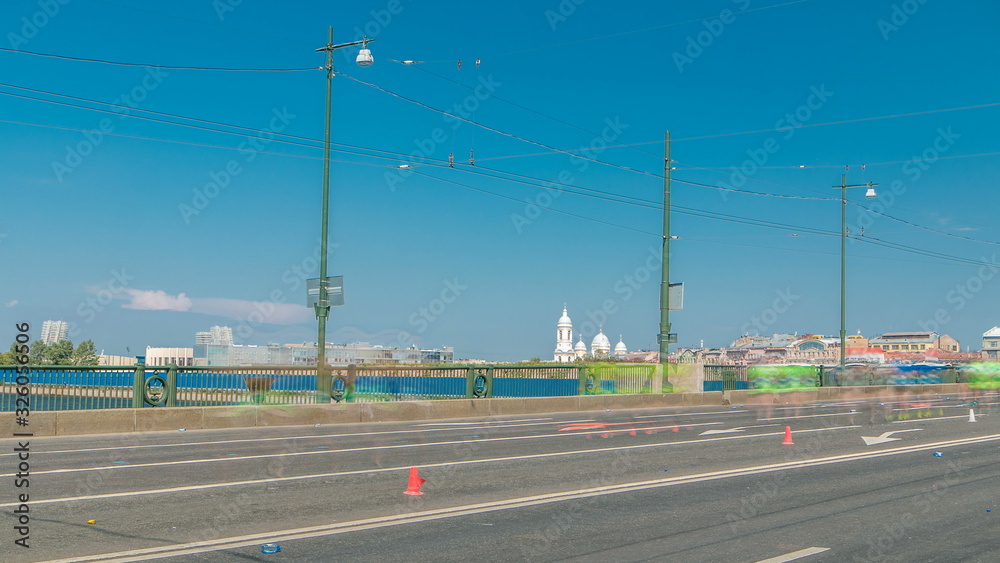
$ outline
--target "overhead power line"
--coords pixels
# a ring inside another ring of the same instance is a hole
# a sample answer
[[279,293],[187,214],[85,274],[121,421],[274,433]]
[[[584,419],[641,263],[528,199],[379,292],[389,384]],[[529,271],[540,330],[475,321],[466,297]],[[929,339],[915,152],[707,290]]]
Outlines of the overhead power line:
[[879,212],[848,200],[849,204],[860,208],[873,214],[916,228],[933,233],[954,238],[985,244],[994,245],[1000,245],[1000,242],[986,240],[963,236],[934,229]]
[[182,66],[116,61],[98,59],[75,57],[64,55],[36,52],[0,47],[0,52],[7,52],[40,57],[79,62],[94,63],[118,66],[157,68],[171,70],[213,71],[236,72],[295,72],[316,70],[321,67],[289,68],[242,68],[220,67]]
[[556,153],[566,154],[580,159],[627,171],[649,176],[663,178],[661,175],[595,159],[590,157],[573,154],[572,152],[560,149],[488,126],[477,122],[433,107],[424,103],[391,91],[383,87],[361,80],[341,72],[339,75],[405,101],[435,112],[473,125],[480,128],[523,142],[545,148]]

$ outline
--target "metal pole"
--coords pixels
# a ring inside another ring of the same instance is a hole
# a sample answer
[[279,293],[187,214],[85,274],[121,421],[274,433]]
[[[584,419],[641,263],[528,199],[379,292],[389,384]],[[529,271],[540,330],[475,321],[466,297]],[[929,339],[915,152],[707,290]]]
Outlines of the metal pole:
[[846,211],[846,189],[851,188],[868,187],[871,195],[865,194],[870,199],[875,197],[873,187],[879,185],[870,181],[866,184],[846,185],[846,172],[842,177],[841,185],[832,187],[841,189],[841,312],[840,335],[840,354],[839,365],[842,373],[845,366],[846,350],[846,246],[847,234]]
[[846,240],[847,236],[846,217],[846,174],[842,174],[841,195],[842,202],[841,227],[841,311],[840,334],[840,354],[839,363],[842,373],[845,366],[846,342]]
[[666,130],[665,135],[664,162],[664,196],[663,219],[662,264],[662,272],[660,302],[659,351],[659,358],[665,381],[670,384],[668,376],[669,335],[671,327],[669,320],[669,259],[670,227],[670,171],[671,167],[670,150],[670,133]]
[[326,285],[327,271],[329,194],[330,138],[333,62],[333,31],[331,26],[328,31],[328,38],[326,63],[327,79],[324,148],[322,215],[319,285],[319,297],[315,309],[318,322],[316,403],[329,403],[331,399],[332,387],[330,372],[325,359],[326,323],[330,310]]

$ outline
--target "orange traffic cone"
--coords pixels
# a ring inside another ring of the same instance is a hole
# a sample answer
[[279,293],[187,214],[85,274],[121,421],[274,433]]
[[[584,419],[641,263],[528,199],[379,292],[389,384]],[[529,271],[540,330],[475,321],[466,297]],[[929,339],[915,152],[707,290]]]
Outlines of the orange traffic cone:
[[414,466],[410,470],[409,483],[408,488],[405,492],[405,494],[412,495],[421,495],[423,494],[420,488],[426,481],[426,480],[418,476],[418,468]]
[[792,434],[790,426],[786,426],[785,430],[784,439],[782,445],[794,445],[792,438]]

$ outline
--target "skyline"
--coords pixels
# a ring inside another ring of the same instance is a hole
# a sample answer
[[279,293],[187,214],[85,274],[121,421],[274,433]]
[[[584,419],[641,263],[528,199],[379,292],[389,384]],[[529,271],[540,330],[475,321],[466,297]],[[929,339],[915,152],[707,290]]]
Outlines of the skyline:
[[[345,306],[332,308],[327,341],[455,349],[459,356],[503,361],[552,356],[557,320],[566,302],[575,324],[588,320],[637,349],[657,349],[664,131],[672,138],[671,281],[685,283],[684,310],[670,312],[679,347],[724,346],[745,332],[838,334],[839,326],[840,175],[850,184],[878,183],[876,200],[848,189],[847,334],[934,330],[976,349],[984,332],[999,324],[998,202],[989,196],[1000,170],[1000,150],[990,124],[1000,123],[1000,54],[992,31],[1000,20],[1000,6],[982,0],[955,3],[720,0],[702,3],[514,2],[499,8],[440,1],[433,6],[394,0],[343,5],[308,2],[301,8],[185,0],[151,12],[136,1],[48,3],[21,0],[5,4],[0,169],[6,211],[0,224],[0,257],[14,269],[0,292],[0,338],[13,339],[15,322],[31,322],[34,341],[46,319],[65,319],[75,327],[74,341],[91,340],[112,354],[154,346],[191,345],[194,333],[215,325],[232,325],[236,343],[316,342],[316,317],[305,306],[305,279],[318,276],[325,77],[319,69],[329,24],[336,44],[369,33],[375,65],[359,69],[354,47],[336,52],[332,115],[330,275],[345,275]],[[161,67],[129,66],[31,55],[27,52]],[[185,70],[171,65],[269,71]]]
[[[779,333],[765,334],[753,333],[743,334],[735,338],[730,343],[717,347],[681,346],[675,350],[705,350],[735,348],[738,342],[747,338],[757,338],[768,339],[776,337],[792,337],[804,339],[818,339],[828,341],[839,346],[839,335],[804,333],[796,332],[790,333]],[[589,351],[597,341],[597,333],[603,333],[603,329],[599,327],[593,338],[585,338],[571,326],[570,350],[571,354],[579,342],[583,342]],[[315,347],[315,342],[296,342],[238,343],[227,339],[222,345],[247,346],[298,346],[307,345]],[[859,332],[847,335],[848,340],[855,338],[869,339],[908,334],[932,333],[927,331],[912,331],[866,335]],[[159,346],[155,344],[148,344],[139,350],[154,348],[158,349],[191,348],[197,347],[202,336],[212,334],[208,331],[200,331],[195,334],[192,345],[168,346]],[[378,348],[382,345],[365,342],[328,342],[327,346],[371,345]],[[615,346],[625,341],[624,335],[618,334],[618,342],[614,341],[613,335],[604,334],[605,338],[610,340]],[[656,350],[649,350],[628,348],[626,342],[626,352],[656,352]],[[972,345],[966,345],[960,352],[982,351],[986,348],[972,350]],[[981,336],[985,337],[996,332],[999,327],[992,327]],[[557,337],[555,349],[556,356],[560,353],[559,344],[563,341]],[[212,330],[219,329],[232,331],[230,326],[212,326]],[[459,357],[454,361],[459,362],[464,359],[482,360],[478,358]],[[66,322],[58,320],[46,320],[43,324],[55,322]],[[547,362],[554,361],[541,357],[540,361]],[[940,333],[939,336],[951,336],[946,333]],[[42,338],[41,341],[46,344],[52,344]],[[426,350],[435,350],[434,348],[420,347]],[[63,336],[62,340],[72,340]],[[516,361],[524,361],[529,358],[524,358]],[[105,355],[102,350],[98,355]],[[560,317],[559,328],[562,328]]]

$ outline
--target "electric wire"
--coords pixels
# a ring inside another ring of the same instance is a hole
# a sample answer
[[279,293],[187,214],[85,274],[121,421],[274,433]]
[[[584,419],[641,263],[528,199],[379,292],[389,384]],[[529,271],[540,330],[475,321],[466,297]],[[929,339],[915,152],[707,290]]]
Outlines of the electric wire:
[[[572,191],[567,191],[567,193],[633,205],[641,205],[647,207],[656,204],[647,200],[641,200],[627,196],[583,188],[576,186],[569,186],[582,190],[594,192],[599,195],[577,193]],[[672,180],[691,185],[713,189],[747,194],[752,195],[781,198],[809,200],[835,200],[840,198],[824,198],[800,196],[792,196],[780,194],[771,194],[731,188],[727,188],[683,180],[678,178],[672,178]],[[889,219],[930,232],[969,241],[996,245],[1000,243],[956,235],[927,227],[910,222],[882,213],[870,210],[872,213],[889,218]],[[118,112],[101,108],[90,108],[83,106],[72,104],[55,100],[46,100],[25,95],[6,92],[0,92],[0,94],[24,98],[39,101],[101,112],[118,114]],[[233,132],[195,125],[174,122],[153,118],[146,116],[137,115],[136,117],[152,121],[212,131],[227,134],[239,134]],[[59,94],[23,87],[0,83],[0,85],[15,88],[85,101],[122,108],[122,106],[117,106],[103,102]],[[147,110],[138,110],[151,113],[169,116],[175,118],[202,122],[229,127],[250,130],[250,128],[206,120],[202,120]],[[309,148],[323,148],[320,146],[277,139],[272,139],[288,144],[303,146]],[[342,152],[373,158],[390,158],[378,155],[374,155],[349,151],[338,150],[338,152]],[[160,138],[136,136],[130,137],[143,139],[170,142],[170,140]],[[257,151],[272,154],[292,156],[287,153],[280,153],[268,151]],[[303,137],[297,137],[313,143],[319,143],[320,141]],[[202,143],[201,146],[207,146],[219,148],[228,148],[217,145],[211,145]],[[375,152],[378,149],[371,149],[360,147],[354,147]],[[400,153],[390,153],[396,156],[405,156]],[[494,171],[500,174],[513,174],[500,171]],[[621,198],[635,200],[633,201],[622,201]],[[545,182],[543,180],[535,178],[531,178],[540,182]],[[530,178],[522,175],[514,175],[523,178]],[[122,136],[128,137],[129,135],[118,134]],[[850,202],[856,206],[861,207],[860,205]],[[29,124],[24,122],[17,122],[21,124]],[[337,161],[340,162],[353,162],[351,161]],[[516,180],[521,183],[526,183],[519,180]],[[296,136],[287,135],[291,138]],[[379,151],[388,153],[390,151]],[[508,181],[516,181],[508,179]],[[419,104],[420,102],[413,102]]]
[[570,152],[512,134],[436,108],[424,103],[394,92],[383,87],[364,81],[341,72],[339,75],[389,95],[438,113],[471,124],[475,126],[519,141],[545,148],[556,153],[566,154],[580,159],[627,171],[654,177],[658,177],[656,174],[625,166],[619,165],[580,155],[575,155]]
[[[548,210],[557,213],[609,226],[647,235],[661,237],[662,235],[648,231],[644,231],[621,225],[556,209],[549,207]],[[467,185],[462,183],[449,180],[433,176],[414,170],[413,173],[434,180],[450,184],[475,191],[513,201],[522,204],[525,202],[516,198]]]
[[296,72],[316,70],[320,67],[290,68],[243,68],[219,67],[180,66],[116,61],[68,56],[56,54],[28,51],[17,49],[0,47],[0,52],[8,52],[33,56],[78,62],[94,63],[118,66],[154,68],[170,70],[213,71],[236,72]]
[[958,235],[944,231],[940,231],[888,215],[863,206],[848,200],[848,204],[858,207],[866,211],[876,215],[881,216],[900,223],[926,231],[950,237],[990,245],[1000,245],[1000,242],[986,240]]

